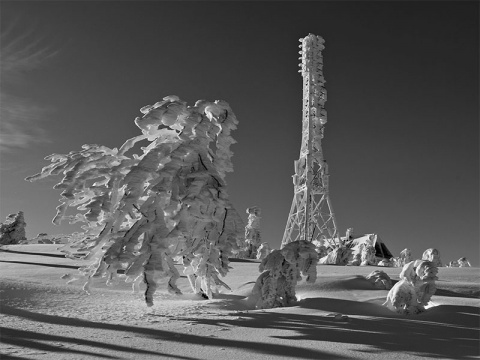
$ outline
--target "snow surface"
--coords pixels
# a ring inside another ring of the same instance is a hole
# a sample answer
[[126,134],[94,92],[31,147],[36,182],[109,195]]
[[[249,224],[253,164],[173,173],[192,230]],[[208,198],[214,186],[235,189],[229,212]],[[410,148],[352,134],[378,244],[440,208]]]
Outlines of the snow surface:
[[[422,359],[430,357],[444,359],[469,359],[480,356],[480,289],[478,268],[439,268],[437,289],[427,312],[417,316],[397,315],[381,305],[389,291],[377,289],[364,277],[379,267],[318,265],[316,284],[300,283],[297,287],[298,303],[290,307],[254,311],[248,297],[259,274],[257,260],[232,260],[230,272],[223,279],[233,290],[223,291],[215,300],[206,300],[189,293],[188,279],[182,278],[177,283],[185,295],[176,296],[157,290],[154,307],[146,307],[141,293],[132,294],[130,284],[122,283],[107,288],[104,279],[95,279],[91,296],[82,291],[80,284],[66,284],[61,275],[75,272],[80,262],[64,258],[56,249],[59,244],[5,245],[0,250],[0,296],[1,302],[0,327],[0,359],[11,359],[204,359]],[[402,268],[381,268],[396,282]]]

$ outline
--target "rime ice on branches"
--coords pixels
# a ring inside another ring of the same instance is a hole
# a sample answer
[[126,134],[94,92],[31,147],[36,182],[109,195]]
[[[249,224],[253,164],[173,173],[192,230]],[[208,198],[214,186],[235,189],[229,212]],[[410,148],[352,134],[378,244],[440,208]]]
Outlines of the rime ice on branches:
[[[32,181],[54,175],[63,174],[65,178],[53,188],[62,189],[60,204],[53,222],[58,224],[62,220],[85,223],[82,237],[62,248],[71,257],[80,252],[88,254],[82,257],[91,263],[79,269],[86,281],[84,288],[87,292],[93,277],[107,277],[107,284],[115,281],[118,269],[124,269],[126,280],[137,285],[142,281],[146,283],[145,298],[147,305],[152,306],[158,278],[169,278],[168,290],[173,293],[180,293],[175,281],[181,276],[173,264],[178,260],[182,260],[186,274],[195,292],[210,297],[220,286],[229,287],[218,278],[228,273],[228,258],[243,242],[244,224],[228,199],[226,190],[225,173],[233,171],[230,146],[236,142],[229,134],[239,124],[229,105],[223,101],[210,102],[201,100],[190,106],[175,96],[168,96],[156,104],[141,108],[142,116],[134,120],[143,133],[126,141],[119,149],[96,145],[84,145],[80,151],[73,151],[65,155],[55,154],[45,158],[53,162],[39,173],[26,179]],[[149,144],[141,149],[141,153],[135,154],[135,143],[146,140]],[[75,215],[66,216],[68,207],[74,207],[81,211]]]

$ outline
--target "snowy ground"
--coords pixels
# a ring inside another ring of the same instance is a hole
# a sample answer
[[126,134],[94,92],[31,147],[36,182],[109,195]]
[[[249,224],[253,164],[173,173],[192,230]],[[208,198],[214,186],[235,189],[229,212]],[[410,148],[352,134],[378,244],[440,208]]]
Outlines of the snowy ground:
[[[0,293],[1,303],[0,326],[0,359],[9,359],[219,359],[423,359],[427,358],[462,359],[480,358],[480,272],[478,268],[440,268],[436,294],[432,298],[432,306],[426,313],[413,317],[400,316],[381,306],[388,291],[376,290],[363,277],[378,267],[317,266],[319,277],[314,285],[301,285],[296,289],[300,300],[296,306],[266,310],[253,310],[246,299],[258,275],[258,261],[231,262],[231,272],[224,280],[233,290],[223,292],[218,299],[206,300],[190,295],[187,279],[180,279],[179,284],[185,294],[179,297],[167,294],[161,287],[157,292],[154,306],[149,308],[144,305],[141,294],[132,294],[130,285],[123,283],[113,287],[105,287],[103,279],[99,279],[91,296],[84,293],[79,285],[68,285],[60,278],[64,273],[74,272],[79,263],[58,256],[57,245],[18,245],[2,247],[0,251]],[[382,268],[393,279],[397,281],[400,268]]]

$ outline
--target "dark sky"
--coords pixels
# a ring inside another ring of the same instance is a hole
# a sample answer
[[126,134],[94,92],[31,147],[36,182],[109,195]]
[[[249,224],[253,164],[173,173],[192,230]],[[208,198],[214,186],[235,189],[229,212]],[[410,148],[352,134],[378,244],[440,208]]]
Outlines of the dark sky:
[[1,207],[0,222],[9,214],[23,209],[27,223],[27,235],[70,233],[79,229],[67,224],[55,228],[51,223],[60,193],[51,187],[61,178],[32,183],[22,180],[48,164],[44,156],[78,150],[85,142],[117,147],[140,132],[133,122],[141,107],[154,103],[169,95],[177,95],[191,105],[199,99],[228,101],[240,122],[233,136],[238,142],[233,148],[234,172],[226,176],[232,201],[246,221],[245,208],[256,205],[262,209],[262,237],[277,249],[280,245],[293,196],[293,163],[299,156],[301,134],[302,80],[298,70],[298,39],[312,33],[325,38],[324,73],[326,80],[328,121],[323,142],[324,155],[329,164],[331,199],[341,235],[351,226],[356,234],[377,233],[395,255],[408,246],[418,259],[429,246],[439,248],[444,263],[466,255],[476,267],[479,263],[479,7],[477,1],[328,2],[318,1],[218,2],[108,1],[1,2],[1,11]]

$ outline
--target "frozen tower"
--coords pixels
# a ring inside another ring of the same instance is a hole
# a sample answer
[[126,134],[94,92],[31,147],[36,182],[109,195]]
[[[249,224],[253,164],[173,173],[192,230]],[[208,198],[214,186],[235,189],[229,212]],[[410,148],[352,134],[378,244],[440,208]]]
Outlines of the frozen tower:
[[303,103],[302,140],[299,160],[295,161],[295,172],[293,176],[294,190],[294,196],[282,242],[282,247],[293,241],[300,240],[306,240],[310,242],[317,240],[333,243],[338,236],[335,218],[329,196],[328,179],[328,167],[322,153],[321,141],[324,135],[324,127],[327,121],[327,114],[324,108],[327,96],[324,86],[325,81],[323,75],[323,60],[321,52],[324,48],[324,41],[322,37],[311,34],[300,40],[301,55],[300,71],[303,78]]

